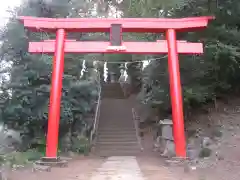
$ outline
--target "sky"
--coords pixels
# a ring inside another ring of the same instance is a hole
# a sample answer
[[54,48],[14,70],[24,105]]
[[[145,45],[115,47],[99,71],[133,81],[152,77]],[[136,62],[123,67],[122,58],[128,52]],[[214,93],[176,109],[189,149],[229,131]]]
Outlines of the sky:
[[11,9],[15,7],[20,5],[22,1],[23,0],[1,0],[0,11],[0,27],[4,26],[7,23],[9,15],[11,15],[6,11],[10,8]]
[[[10,9],[9,8],[11,9],[20,5],[22,1],[23,0],[1,0],[0,11],[0,28],[4,27],[8,21],[9,16],[10,18],[10,13],[6,12]],[[3,78],[7,80],[9,80],[10,76],[9,73],[4,73],[0,74],[0,85],[1,83],[3,79]],[[6,66],[11,66],[11,64],[10,63],[6,63],[3,61],[1,61],[0,69],[6,68]]]

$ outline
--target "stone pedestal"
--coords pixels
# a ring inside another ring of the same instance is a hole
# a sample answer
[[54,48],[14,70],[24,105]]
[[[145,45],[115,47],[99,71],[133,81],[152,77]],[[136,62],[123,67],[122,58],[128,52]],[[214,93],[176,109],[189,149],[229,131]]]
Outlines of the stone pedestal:
[[165,157],[174,157],[175,155],[175,146],[174,142],[173,133],[172,124],[173,126],[172,120],[168,119],[163,119],[165,120],[160,120],[160,123],[159,121],[161,131],[160,138],[160,146],[162,153],[161,155]]
[[42,157],[40,160],[35,162],[36,165],[46,166],[53,167],[67,167],[68,163],[67,160],[62,159],[59,157],[56,158]]

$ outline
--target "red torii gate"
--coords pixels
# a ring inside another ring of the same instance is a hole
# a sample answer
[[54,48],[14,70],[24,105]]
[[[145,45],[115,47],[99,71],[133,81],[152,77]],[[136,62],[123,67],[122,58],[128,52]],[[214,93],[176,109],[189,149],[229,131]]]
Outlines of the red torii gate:
[[[28,30],[37,31],[56,32],[56,40],[47,40],[39,42],[29,42],[29,53],[54,53],[54,59],[52,77],[52,85],[50,95],[50,102],[46,154],[46,158],[53,159],[57,158],[58,136],[59,130],[60,108],[62,88],[62,79],[64,67],[64,53],[113,53],[146,54],[159,54],[168,53],[168,59],[170,86],[170,91],[172,107],[173,127],[176,156],[186,158],[186,149],[182,100],[182,94],[179,69],[178,54],[199,54],[203,53],[203,47],[202,43],[192,43],[184,41],[176,41],[176,32],[183,31],[189,31],[201,29],[206,27],[209,20],[213,19],[213,17],[199,17],[175,19],[153,18],[146,18],[142,19],[132,18],[124,18],[120,19],[106,18],[101,19],[97,18],[69,18],[65,19],[61,18],[47,18],[25,17],[19,17],[20,20]],[[156,33],[165,32],[166,34],[166,40],[160,40],[156,42],[122,42],[122,32]],[[110,42],[88,41],[78,41],[66,39],[66,32],[110,32]]]

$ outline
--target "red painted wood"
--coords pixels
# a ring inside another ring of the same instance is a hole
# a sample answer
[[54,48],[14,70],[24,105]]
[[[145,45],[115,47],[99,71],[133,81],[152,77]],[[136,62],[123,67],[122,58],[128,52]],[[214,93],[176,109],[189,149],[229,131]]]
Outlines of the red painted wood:
[[[168,52],[167,41],[163,41],[155,42],[123,42],[123,46],[127,47],[126,48],[126,51],[119,51],[119,53],[132,54],[130,53],[143,54],[165,54]],[[78,42],[70,41],[66,41],[65,44],[65,53],[118,53],[115,51],[107,50],[110,44],[109,42],[100,42],[96,41],[96,42],[92,41]],[[30,42],[29,45],[29,52],[32,53],[54,53],[55,49],[55,42],[53,41],[44,41],[42,42]],[[193,43],[181,41],[177,43],[178,49],[178,53],[185,54],[199,54],[203,53],[203,47],[202,43]]]
[[184,123],[182,101],[182,92],[181,88],[180,71],[179,66],[178,51],[178,47],[176,39],[176,31],[173,29],[169,29],[166,34],[168,47],[168,64],[169,74],[170,88],[170,92],[172,108],[173,131],[174,136],[175,148],[176,155],[179,157],[186,157],[186,149]]
[[109,32],[110,30],[111,24],[122,24],[122,32],[148,32],[155,33],[162,32],[168,29],[173,29],[184,30],[189,31],[194,29],[205,28],[207,25],[209,20],[215,17],[203,17],[181,18],[177,19],[169,18],[123,18],[119,19],[113,18],[65,18],[67,19],[59,18],[43,18],[23,16],[19,18],[24,25],[26,27],[34,31],[44,30],[45,31],[55,31],[61,28],[67,31],[84,32]]
[[50,95],[49,115],[48,120],[48,128],[47,141],[46,152],[46,156],[50,158],[57,158],[58,140],[59,129],[60,113],[60,109],[62,93],[62,78],[64,70],[64,47],[65,43],[64,42],[66,37],[66,33],[64,29],[59,29],[56,34],[56,42],[58,43],[54,43],[54,47],[55,51],[54,58],[52,75],[52,79]]

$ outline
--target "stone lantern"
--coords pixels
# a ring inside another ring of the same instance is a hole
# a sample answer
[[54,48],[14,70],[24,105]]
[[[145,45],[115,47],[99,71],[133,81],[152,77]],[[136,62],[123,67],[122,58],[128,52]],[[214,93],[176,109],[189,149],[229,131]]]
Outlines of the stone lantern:
[[159,128],[160,132],[158,136],[157,140],[159,144],[161,153],[163,153],[160,155],[167,157],[171,157],[175,156],[175,147],[173,135],[173,127],[172,129],[173,124],[172,120],[169,119],[159,120],[160,130]]

